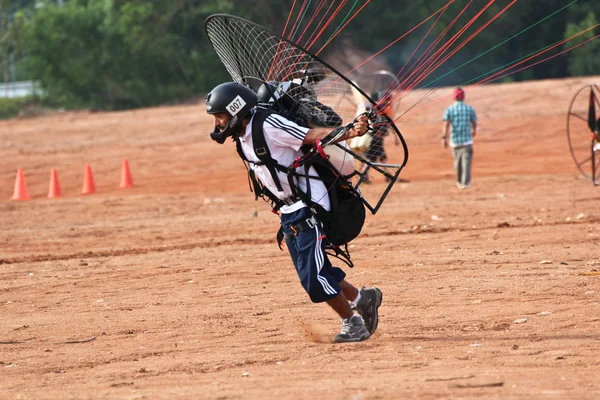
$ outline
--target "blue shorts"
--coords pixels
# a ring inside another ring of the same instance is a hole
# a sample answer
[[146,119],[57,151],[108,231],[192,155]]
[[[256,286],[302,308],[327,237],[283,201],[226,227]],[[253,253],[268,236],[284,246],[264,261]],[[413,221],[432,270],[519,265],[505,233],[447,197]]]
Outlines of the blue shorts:
[[307,206],[292,213],[281,215],[281,224],[286,237],[286,244],[303,287],[313,303],[324,302],[334,298],[341,292],[339,282],[343,281],[346,275],[344,271],[337,267],[332,266],[325,252],[325,240],[322,228],[318,225],[311,229],[307,229],[298,233],[297,236],[289,236],[294,234],[290,227],[311,217],[312,213]]

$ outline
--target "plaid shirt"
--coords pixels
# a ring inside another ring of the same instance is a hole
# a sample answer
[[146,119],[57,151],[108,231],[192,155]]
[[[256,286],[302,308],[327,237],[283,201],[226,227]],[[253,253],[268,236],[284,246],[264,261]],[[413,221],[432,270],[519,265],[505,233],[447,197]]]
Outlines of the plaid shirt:
[[452,147],[468,145],[473,143],[471,128],[471,123],[477,121],[477,117],[474,109],[470,106],[461,101],[456,101],[454,104],[447,108],[442,119],[451,122],[451,129],[450,146]]

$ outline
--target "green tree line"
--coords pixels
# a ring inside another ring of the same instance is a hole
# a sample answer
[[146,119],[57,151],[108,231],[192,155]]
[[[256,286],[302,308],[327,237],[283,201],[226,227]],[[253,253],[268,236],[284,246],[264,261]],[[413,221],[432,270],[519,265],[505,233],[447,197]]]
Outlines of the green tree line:
[[[248,19],[278,33],[283,32],[291,10],[287,33],[291,32],[296,20],[295,32],[312,22],[312,32],[326,11],[318,1],[268,0],[0,0],[0,81],[31,80],[40,82],[46,97],[54,104],[65,107],[115,110],[189,101],[197,98],[215,85],[229,78],[204,33],[204,20],[213,13],[228,13]],[[503,66],[598,24],[600,2],[596,0],[523,0],[512,5],[428,78],[437,85],[459,84]],[[371,0],[327,47],[323,57],[331,56],[345,42],[371,55],[379,51],[447,4],[448,0],[411,1]],[[381,53],[393,72],[414,67],[419,54],[440,38],[436,48],[447,42],[488,4],[488,0],[456,0],[444,11]],[[562,56],[510,76],[511,80],[522,80],[598,74],[600,70],[599,41],[595,40]],[[348,1],[312,48],[319,48],[356,12],[365,4],[365,0]],[[496,0],[461,37],[455,46],[512,2],[508,0]],[[592,29],[575,40],[559,47],[556,52],[596,36],[598,29]],[[512,40],[490,51],[493,47],[513,36]],[[342,2],[326,2],[334,8]]]

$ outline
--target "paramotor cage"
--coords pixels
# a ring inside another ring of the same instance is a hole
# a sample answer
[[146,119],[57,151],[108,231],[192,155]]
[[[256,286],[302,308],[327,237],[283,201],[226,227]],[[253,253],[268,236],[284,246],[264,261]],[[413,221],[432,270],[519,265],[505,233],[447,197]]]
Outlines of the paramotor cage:
[[582,87],[574,96],[570,104],[567,117],[567,135],[570,152],[577,167],[584,177],[589,180],[596,186],[600,186],[600,87],[594,84]]
[[[373,214],[377,212],[408,160],[408,150],[405,140],[391,118],[379,110],[376,102],[363,92],[361,88],[318,57],[294,43],[252,22],[226,14],[216,14],[208,17],[205,23],[205,29],[209,39],[221,61],[234,81],[252,88],[259,96],[259,107],[271,109],[287,118],[307,127],[326,127],[338,132],[353,121],[361,110],[369,109],[373,129],[368,135],[374,136],[373,145],[362,153],[351,150],[347,143],[331,141],[323,146],[331,162],[352,184],[361,195],[363,203]],[[400,151],[385,153],[382,146],[391,139],[401,145]],[[382,183],[365,187],[369,183]]]

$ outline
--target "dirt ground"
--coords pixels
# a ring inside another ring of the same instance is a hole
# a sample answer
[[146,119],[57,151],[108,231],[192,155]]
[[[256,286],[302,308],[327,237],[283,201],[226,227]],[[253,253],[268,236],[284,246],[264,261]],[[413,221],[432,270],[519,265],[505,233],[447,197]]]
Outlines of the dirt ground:
[[[243,167],[230,143],[220,147],[207,137],[212,126],[202,104],[112,113],[69,113],[0,122],[0,328],[0,399],[108,398],[307,399],[598,399],[600,394],[600,191],[579,174],[570,156],[566,136],[566,116],[571,96],[585,84],[600,82],[600,77],[484,86],[467,91],[467,102],[475,106],[482,126],[476,139],[473,186],[467,190],[456,189],[450,151],[441,148],[441,115],[449,100],[400,121],[411,154],[401,177],[410,181],[396,184],[379,213],[368,217],[363,234],[350,246],[356,267],[348,272],[348,280],[358,285],[377,285],[383,292],[379,329],[370,340],[356,344],[332,344],[341,322],[326,305],[312,305],[300,286],[287,252],[280,252],[273,239],[279,221],[263,202],[254,202]],[[11,202],[17,167],[24,169],[31,201]],[[91,164],[98,192],[87,196],[80,195],[85,164]],[[64,198],[46,199],[51,168],[57,168]],[[118,189],[122,159],[128,159],[136,188]],[[399,150],[390,144],[390,155]]]

